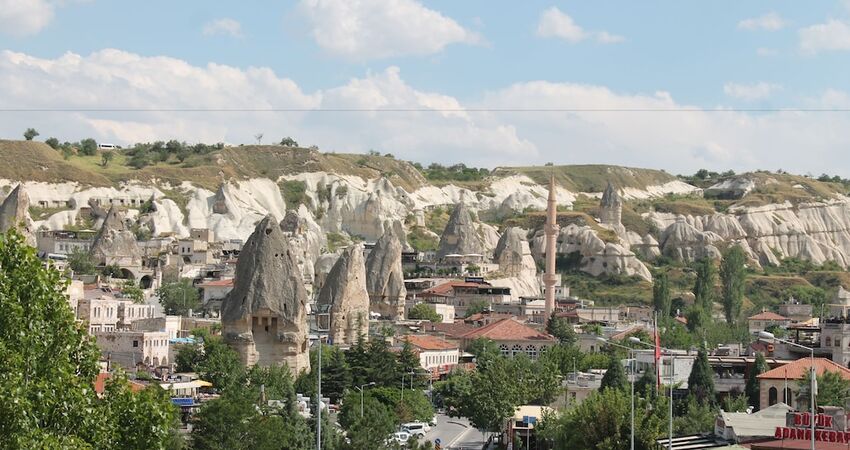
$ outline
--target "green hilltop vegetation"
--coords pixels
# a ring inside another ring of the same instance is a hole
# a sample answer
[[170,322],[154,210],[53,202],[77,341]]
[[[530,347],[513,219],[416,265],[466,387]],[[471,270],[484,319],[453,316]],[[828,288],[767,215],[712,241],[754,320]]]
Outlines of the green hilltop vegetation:
[[493,175],[499,176],[520,175],[527,176],[537,183],[547,185],[551,176],[554,175],[557,184],[573,192],[602,192],[609,182],[620,188],[628,187],[641,189],[651,185],[660,185],[677,179],[676,177],[661,170],[635,168],[607,165],[554,165],[552,166],[502,167],[493,170]]

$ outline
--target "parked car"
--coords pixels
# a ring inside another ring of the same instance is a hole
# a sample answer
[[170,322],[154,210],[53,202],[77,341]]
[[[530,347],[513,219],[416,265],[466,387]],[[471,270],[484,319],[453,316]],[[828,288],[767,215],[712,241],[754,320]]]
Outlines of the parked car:
[[432,428],[433,427],[437,425],[437,416],[435,415],[430,419],[429,424]]
[[407,432],[401,431],[402,432],[397,432],[393,434],[393,435],[390,439],[390,441],[394,441],[399,444],[405,444],[409,439],[411,435]]
[[424,437],[427,432],[430,431],[430,426],[427,424],[419,422],[410,422],[402,425],[402,430],[408,433],[413,436]]

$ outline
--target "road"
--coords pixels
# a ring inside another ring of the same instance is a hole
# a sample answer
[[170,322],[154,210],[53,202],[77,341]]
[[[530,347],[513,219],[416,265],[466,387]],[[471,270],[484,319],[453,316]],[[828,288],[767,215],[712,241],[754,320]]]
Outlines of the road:
[[421,441],[427,440],[434,442],[436,439],[440,439],[442,449],[460,450],[461,449],[480,450],[484,444],[484,438],[480,432],[471,426],[467,420],[462,418],[451,418],[445,415],[437,414],[437,425],[430,430]]

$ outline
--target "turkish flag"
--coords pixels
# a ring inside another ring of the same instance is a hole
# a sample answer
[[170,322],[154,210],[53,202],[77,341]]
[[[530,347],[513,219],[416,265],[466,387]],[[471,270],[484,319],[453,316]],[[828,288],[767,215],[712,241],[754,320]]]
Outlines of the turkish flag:
[[661,363],[660,365],[661,355],[660,336],[658,330],[657,324],[656,323],[655,332],[655,353],[654,357],[655,361],[657,376],[657,388],[660,389],[661,385]]

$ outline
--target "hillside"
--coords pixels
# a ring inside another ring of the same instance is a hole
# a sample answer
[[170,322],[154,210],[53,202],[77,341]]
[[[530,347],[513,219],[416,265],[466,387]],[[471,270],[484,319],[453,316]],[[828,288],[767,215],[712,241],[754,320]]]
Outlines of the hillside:
[[58,151],[41,142],[0,140],[0,159],[14,163],[0,166],[0,178],[17,181],[72,182],[93,186],[107,186],[130,180],[146,181],[157,180],[177,185],[188,180],[197,186],[213,190],[225,179],[269,178],[276,179],[281,176],[307,172],[323,172],[356,176],[366,179],[372,179],[385,176],[396,185],[412,191],[426,184],[424,177],[408,163],[387,156],[325,153],[316,150],[272,145],[227,147],[204,154],[192,155],[181,162],[175,157],[170,157],[164,161],[152,161],[144,167],[137,169],[128,165],[129,157],[123,152],[117,152],[113,160],[104,168],[99,155],[92,156],[72,155],[67,159]]
[[656,186],[677,180],[677,178],[661,170],[634,168],[606,165],[562,165],[555,166],[500,167],[493,171],[493,176],[525,175],[537,183],[544,185],[548,184],[550,176],[554,174],[556,183],[564,188],[573,192],[602,192],[609,181],[620,188],[627,188],[644,189],[649,186]]

